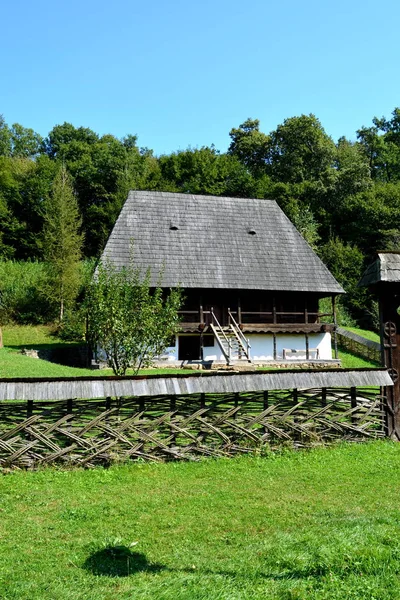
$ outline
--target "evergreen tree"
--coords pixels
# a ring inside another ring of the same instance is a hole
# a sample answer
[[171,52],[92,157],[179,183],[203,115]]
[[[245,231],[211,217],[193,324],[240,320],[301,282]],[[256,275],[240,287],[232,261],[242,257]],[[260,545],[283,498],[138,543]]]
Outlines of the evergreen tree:
[[77,200],[75,196],[70,178],[64,165],[58,171],[54,180],[52,193],[45,203],[44,209],[43,254],[48,267],[48,293],[58,306],[58,318],[61,323],[66,309],[72,305],[77,295],[80,281],[80,261],[82,253],[83,236],[80,232],[81,222]]

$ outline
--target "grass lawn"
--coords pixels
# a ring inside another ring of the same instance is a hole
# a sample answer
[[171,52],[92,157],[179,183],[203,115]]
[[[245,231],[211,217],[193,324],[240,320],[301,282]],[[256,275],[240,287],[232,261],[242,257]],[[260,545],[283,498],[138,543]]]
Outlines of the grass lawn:
[[375,342],[380,343],[380,338],[378,334],[372,331],[356,328],[346,327],[343,329],[345,329],[352,332],[357,334],[367,339]]
[[248,457],[226,460],[206,460],[198,463],[134,464],[89,471],[65,471],[17,472],[0,477],[1,516],[0,523],[0,599],[5,600],[227,600],[335,600],[392,600],[400,598],[400,513],[398,501],[400,482],[400,444],[383,441],[356,445],[344,445],[305,452],[290,452],[264,457]]
[[341,366],[344,368],[376,368],[382,366],[379,363],[372,361],[366,359],[352,354],[344,350],[339,349],[338,352],[339,359],[341,360]]
[[[23,348],[45,349],[60,346],[64,346],[68,343],[61,340],[52,334],[52,328],[46,325],[30,326],[11,325],[3,327],[3,338],[4,348],[0,348],[0,378],[9,377],[72,377],[77,376],[104,377],[113,374],[111,369],[95,370],[71,367],[27,356],[20,354]],[[139,374],[163,374],[193,372],[192,370],[182,369],[142,369]],[[127,375],[133,375],[133,370],[128,370]]]

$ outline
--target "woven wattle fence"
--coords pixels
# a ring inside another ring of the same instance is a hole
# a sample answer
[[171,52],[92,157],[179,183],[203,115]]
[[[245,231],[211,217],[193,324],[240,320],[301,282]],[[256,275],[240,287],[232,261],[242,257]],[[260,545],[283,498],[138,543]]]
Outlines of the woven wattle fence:
[[0,402],[0,469],[17,468],[35,468],[41,465],[56,464],[86,467],[134,459],[154,460],[195,459],[205,456],[230,456],[241,453],[258,451],[284,443],[299,447],[342,440],[356,441],[384,436],[386,403],[378,388],[323,388],[259,391],[247,393],[171,395],[107,398],[94,400],[6,401]]

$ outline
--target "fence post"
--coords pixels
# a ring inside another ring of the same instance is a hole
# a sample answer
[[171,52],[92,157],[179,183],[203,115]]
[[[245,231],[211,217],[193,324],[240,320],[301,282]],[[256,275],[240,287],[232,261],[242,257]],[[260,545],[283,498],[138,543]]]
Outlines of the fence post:
[[[351,403],[351,407],[352,409],[357,408],[357,396],[356,387],[351,387],[350,389]],[[352,413],[351,418],[351,420],[353,424],[357,422],[357,417],[356,413]]]
[[327,388],[323,387],[325,388],[322,388],[322,406],[326,406],[327,404]]
[[[172,395],[170,399],[170,412],[175,412],[176,410],[176,396]],[[174,445],[176,441],[176,433],[172,427],[170,427],[170,431],[171,441],[169,445],[170,447]],[[170,418],[172,419],[172,415]]]
[[[236,409],[239,405],[240,394],[237,391],[234,396],[234,405]],[[237,413],[234,414],[234,419],[236,419]]]
[[28,400],[27,403],[27,418],[30,418],[32,416],[33,412],[33,407],[34,405],[33,400]]
[[[263,393],[263,410],[265,411],[269,406],[269,393],[266,389]],[[268,432],[267,427],[264,425],[263,430],[265,435]]]

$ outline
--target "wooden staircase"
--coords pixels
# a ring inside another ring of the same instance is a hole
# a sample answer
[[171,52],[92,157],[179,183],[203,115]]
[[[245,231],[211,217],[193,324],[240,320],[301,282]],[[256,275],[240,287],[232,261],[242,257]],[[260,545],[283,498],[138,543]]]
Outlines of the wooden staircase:
[[211,313],[212,319],[211,328],[228,365],[231,365],[235,361],[240,361],[244,360],[251,363],[250,352],[251,347],[248,340],[244,335],[228,308],[230,323],[228,326],[221,326],[211,307]]

